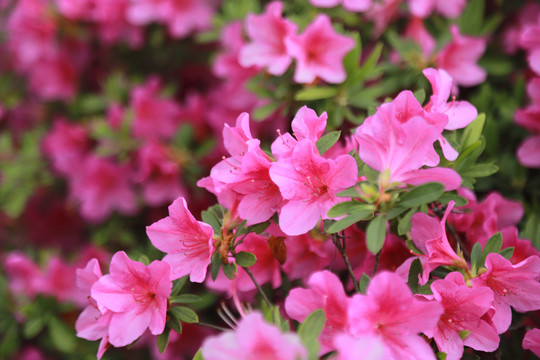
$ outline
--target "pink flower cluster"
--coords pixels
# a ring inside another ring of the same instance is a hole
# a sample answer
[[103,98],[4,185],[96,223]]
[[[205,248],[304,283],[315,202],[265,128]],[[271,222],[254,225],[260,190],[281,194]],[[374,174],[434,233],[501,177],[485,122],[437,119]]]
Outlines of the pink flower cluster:
[[99,265],[95,259],[90,260],[85,268],[77,271],[77,285],[88,297],[89,304],[81,313],[76,324],[77,336],[90,340],[101,340],[97,356],[99,360],[109,346],[121,347],[130,344],[144,334],[148,328],[153,335],[161,334],[164,330],[169,297],[172,288],[171,269],[167,262],[155,261],[147,266],[139,262],[131,260],[124,252],[118,252],[111,258],[109,275],[102,275]]

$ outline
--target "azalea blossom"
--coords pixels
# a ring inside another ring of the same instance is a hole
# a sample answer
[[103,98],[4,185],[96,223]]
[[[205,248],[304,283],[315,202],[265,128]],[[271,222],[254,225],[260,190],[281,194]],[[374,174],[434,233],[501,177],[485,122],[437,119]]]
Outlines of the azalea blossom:
[[171,279],[174,280],[186,275],[190,274],[190,280],[194,282],[203,282],[206,276],[207,268],[210,263],[212,255],[214,251],[213,238],[214,233],[212,227],[204,222],[197,221],[189,211],[187,207],[187,203],[183,197],[178,197],[169,207],[169,216],[162,219],[147,227],[147,234],[150,240],[155,247],[160,250],[167,253],[163,261],[171,265]]
[[283,2],[275,1],[267,5],[265,13],[260,15],[249,14],[246,21],[246,26],[247,32],[252,42],[244,46],[239,53],[239,61],[241,65],[248,67],[254,65],[267,68],[270,74],[278,76],[283,74],[292,62],[292,57],[287,51],[285,44],[285,40],[288,36],[297,34],[297,25],[286,19],[282,18],[283,6]]
[[224,332],[220,335],[207,338],[202,346],[202,355],[205,360],[250,360],[269,359],[292,360],[303,360],[307,359],[307,351],[303,346],[298,335],[289,333],[284,334],[276,327],[265,322],[262,315],[257,312],[252,312],[245,316],[239,323],[235,331],[228,331]]
[[330,20],[327,15],[321,14],[299,35],[291,35],[285,40],[288,53],[296,60],[296,68],[294,76],[294,80],[298,83],[311,83],[318,77],[327,82],[332,83],[341,83],[347,78],[343,64],[343,60],[346,54],[355,47],[354,39],[338,34],[333,28]]

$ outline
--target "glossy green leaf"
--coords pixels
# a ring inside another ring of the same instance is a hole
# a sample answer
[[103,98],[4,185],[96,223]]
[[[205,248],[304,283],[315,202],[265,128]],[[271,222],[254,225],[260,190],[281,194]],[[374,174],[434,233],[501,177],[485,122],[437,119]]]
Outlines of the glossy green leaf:
[[322,155],[327,151],[338,141],[341,134],[341,131],[334,131],[325,135],[319,139],[316,143],[317,148],[320,154]]
[[244,251],[240,251],[242,252],[237,253],[235,257],[236,264],[237,264],[242,267],[249,267],[255,264],[257,260],[256,256],[252,253]]
[[377,254],[383,247],[386,235],[386,219],[384,215],[377,215],[368,225],[366,231],[366,244],[369,251],[373,254]]

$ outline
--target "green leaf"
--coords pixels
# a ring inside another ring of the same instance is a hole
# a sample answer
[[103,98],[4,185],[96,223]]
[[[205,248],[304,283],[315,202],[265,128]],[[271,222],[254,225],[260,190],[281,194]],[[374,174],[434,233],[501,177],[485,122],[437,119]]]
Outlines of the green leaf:
[[471,260],[472,270],[475,274],[479,267],[483,264],[480,264],[480,260],[482,255],[482,249],[480,243],[477,242],[473,247],[471,253]]
[[446,360],[447,358],[447,354],[444,352],[437,352],[436,354],[437,360]]
[[173,296],[169,298],[169,302],[172,304],[179,303],[191,303],[196,302],[202,300],[202,298],[197,295],[193,294],[182,294],[177,296]]
[[221,210],[218,205],[216,205],[211,207],[207,210],[201,212],[201,217],[203,222],[207,223],[209,225],[213,228],[214,234],[220,234],[221,229],[222,225],[222,221],[223,217],[218,215]]
[[426,96],[426,93],[424,89],[422,88],[421,88],[417,90],[413,93],[414,96],[420,104],[423,104],[425,100]]
[[189,308],[181,306],[174,306],[168,311],[179,320],[186,323],[197,323],[199,320],[197,315],[194,311]]
[[202,349],[199,349],[195,355],[192,360],[204,360],[203,356],[202,355]]
[[351,35],[355,43],[355,47],[345,56],[344,61],[344,65],[346,72],[349,76],[354,73],[355,73],[358,68],[360,64],[362,49],[362,45],[360,35],[359,33],[355,33]]
[[386,216],[387,220],[391,220],[395,218],[400,215],[407,210],[407,208],[399,206],[398,206],[389,210],[386,214]]
[[438,199],[443,195],[444,191],[444,185],[437,183],[427,183],[413,188],[402,196],[399,205],[408,208],[410,208],[433,202]]
[[307,87],[299,91],[295,95],[295,100],[300,101],[308,101],[324,99],[330,98],[336,96],[338,93],[338,87],[324,86],[317,87],[315,86],[313,87]]
[[323,329],[326,322],[326,317],[324,312],[321,308],[311,313],[299,327],[298,330],[298,334],[302,342],[308,351],[308,359],[313,360],[318,359],[318,354],[320,346],[318,342],[318,338]]
[[447,204],[451,201],[455,201],[455,207],[460,207],[464,206],[468,204],[468,200],[465,198],[454,193],[451,193],[447,192],[442,195],[437,201],[443,204]]
[[501,250],[499,254],[508,260],[512,257],[514,251],[514,247],[509,247]]
[[45,325],[44,319],[41,317],[32,317],[27,320],[24,324],[23,330],[23,334],[25,338],[32,338],[36,336],[37,334],[41,332]]
[[215,281],[219,273],[220,269],[222,265],[222,260],[221,255],[217,252],[213,254],[211,261],[211,266],[212,264],[211,271],[211,277],[213,281]]
[[48,325],[49,333],[51,340],[56,349],[62,352],[67,353],[73,353],[76,347],[76,340],[73,332],[63,323],[56,318],[52,317]]
[[399,220],[398,225],[398,233],[400,236],[405,234],[410,231],[411,227],[411,220],[413,215],[417,212],[417,208],[412,208],[406,213],[404,217]]
[[348,189],[342,191],[336,194],[339,197],[351,197],[356,198],[360,196],[360,195],[356,189],[356,185]]
[[361,293],[364,294],[365,294],[371,280],[369,276],[365,273],[364,272],[359,280],[359,288]]
[[325,230],[326,233],[331,234],[336,233],[345,229],[359,221],[370,219],[373,215],[373,210],[360,210],[355,212],[348,216],[334,223]]
[[335,205],[328,211],[327,215],[329,218],[333,218],[341,216],[348,214],[356,213],[356,212],[365,210],[370,211],[374,211],[375,207],[372,205],[352,200],[354,201],[347,201],[339,203]]
[[242,252],[237,253],[235,257],[235,260],[238,265],[242,267],[249,267],[255,264],[257,260],[256,256],[252,253],[244,251],[240,251]]
[[177,317],[173,316],[170,316],[168,321],[167,322],[167,326],[179,334],[183,333],[182,332],[182,326],[180,321]]
[[237,274],[237,264],[232,262],[227,264],[222,264],[223,271],[225,275],[226,275],[228,279],[233,280],[236,278]]
[[281,106],[281,102],[271,102],[271,103],[261,106],[254,110],[252,114],[252,116],[253,120],[257,121],[261,121],[266,119],[267,118],[272,114]]
[[471,332],[472,331],[466,330],[461,330],[460,332],[459,330],[459,335],[462,340],[465,340]]
[[463,34],[476,35],[480,35],[484,18],[485,4],[485,0],[469,0],[467,6],[460,17],[458,21],[460,32]]
[[379,42],[372,51],[371,53],[358,72],[356,73],[355,78],[353,83],[361,82],[367,79],[372,78],[376,72],[372,71],[374,70],[381,55],[383,47],[383,43]]
[[186,275],[179,279],[174,281],[173,283],[173,287],[171,292],[171,296],[175,296],[176,295],[180,292],[183,287],[188,279],[189,275]]
[[420,261],[417,257],[411,264],[408,276],[408,283],[409,287],[414,294],[418,291],[419,279],[419,275],[422,274],[423,269]]
[[377,254],[383,247],[386,235],[386,220],[385,216],[381,214],[376,216],[368,225],[366,231],[366,244],[369,251],[373,254]]
[[489,253],[499,253],[501,250],[502,245],[503,241],[502,233],[501,232],[497,232],[497,233],[490,237],[484,248],[479,262],[479,266],[483,266],[485,263],[486,258]]
[[166,349],[168,345],[170,338],[170,329],[166,328],[164,332],[158,335],[157,339],[157,343],[158,351],[161,353],[163,353]]
[[486,177],[491,175],[497,172],[499,169],[496,165],[492,164],[477,164],[472,166],[471,166],[464,170],[460,172],[460,175],[464,177],[472,177],[476,178],[481,177]]
[[477,142],[481,137],[486,118],[484,113],[480,113],[475,120],[468,125],[465,130],[462,137],[462,149],[466,148]]
[[333,131],[320,138],[316,143],[317,148],[320,154],[322,155],[334,145],[339,139],[341,132],[342,131]]
[[261,234],[263,232],[269,227],[270,223],[269,219],[268,221],[252,225],[247,228],[248,232],[251,233]]

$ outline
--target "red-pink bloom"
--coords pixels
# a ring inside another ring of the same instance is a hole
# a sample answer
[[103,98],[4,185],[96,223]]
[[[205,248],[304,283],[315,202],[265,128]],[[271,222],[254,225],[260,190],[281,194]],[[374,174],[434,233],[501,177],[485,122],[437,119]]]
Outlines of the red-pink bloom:
[[142,183],[143,187],[143,195],[145,200],[149,205],[154,206],[160,205],[172,201],[185,192],[181,185],[180,170],[180,164],[173,159],[173,152],[157,142],[151,142],[139,148],[138,154],[139,170],[135,176],[138,182]]
[[383,0],[374,2],[370,9],[366,14],[366,17],[370,20],[374,22],[374,37],[380,36],[384,31],[388,25],[398,14],[399,7],[403,0]]
[[380,184],[383,188],[399,185],[403,183],[417,185],[432,181],[442,182],[449,191],[458,188],[461,183],[461,178],[453,169],[445,168],[420,169],[425,165],[435,166],[439,161],[432,144],[439,138],[448,121],[448,117],[443,114],[426,112],[410,91],[402,91],[392,102],[381,105],[375,114],[367,118],[362,125],[357,128],[355,136],[359,146],[358,155],[367,165],[382,173]]
[[311,83],[318,77],[327,82],[332,83],[342,83],[346,78],[346,73],[343,64],[343,59],[348,52],[354,48],[355,44],[351,38],[338,34],[333,28],[330,20],[327,15],[321,14],[307,27],[301,35],[290,36],[285,40],[288,52],[296,61],[296,68],[294,76],[294,80],[298,83]]
[[510,306],[519,312],[523,312],[540,310],[540,263],[540,257],[536,256],[532,256],[521,262],[514,265],[509,261],[497,253],[491,253],[486,256],[485,266],[488,270],[476,278],[472,279],[474,287],[479,287],[486,286],[492,289],[495,296],[493,304],[495,311],[492,320],[497,328],[499,333],[505,332],[510,325],[512,317]]
[[466,285],[462,275],[458,272],[452,272],[443,280],[437,280],[432,283],[433,298],[444,307],[444,311],[437,325],[428,331],[423,331],[427,336],[434,339],[440,351],[445,352],[448,360],[459,360],[463,354],[464,345],[474,349],[487,352],[495,351],[498,347],[500,341],[497,330],[486,315],[492,304],[494,297],[493,293],[488,287],[470,288]]
[[446,220],[454,205],[452,200],[448,206],[443,217],[440,222],[424,213],[420,212],[413,215],[411,229],[411,236],[416,246],[427,255],[427,259],[421,255],[420,259],[422,260],[424,273],[422,277],[424,283],[428,280],[430,272],[439,266],[444,266],[448,265],[463,269],[467,267],[466,261],[457,255],[449,243],[446,233]]
[[540,168],[540,84],[540,78],[534,78],[528,83],[527,90],[529,96],[532,100],[532,104],[524,109],[518,109],[514,116],[516,124],[522,126],[534,134],[528,138],[518,147],[517,155],[519,162],[524,166],[534,168]]
[[36,60],[28,69],[29,75],[29,86],[34,93],[44,100],[69,100],[75,96],[77,81],[77,70],[68,55],[68,51],[63,50],[47,52],[47,55]]
[[42,276],[43,287],[41,292],[44,294],[53,296],[61,302],[69,301],[82,307],[88,304],[86,296],[87,294],[78,289],[76,285],[76,266],[67,264],[61,259],[57,257],[53,257],[48,260],[47,267]]
[[[477,117],[478,113],[475,107],[467,101],[457,101],[453,98],[451,102],[448,102],[452,88],[452,77],[443,69],[438,70],[431,68],[423,69],[423,73],[429,81],[433,89],[433,93],[428,104],[424,107],[428,112],[441,113],[448,116],[448,123],[445,127],[445,130],[454,130],[463,128],[468,125]],[[458,154],[443,136],[438,139],[444,154],[447,159],[452,161],[457,159]]]
[[257,312],[252,312],[244,317],[239,323],[235,331],[227,331],[218,336],[210,337],[203,343],[202,350],[202,354],[205,360],[257,360],[262,359],[299,360],[303,360],[307,359],[307,352],[297,335],[290,333],[284,334],[276,327],[265,322],[262,315]]
[[14,294],[23,294],[27,296],[32,297],[41,292],[43,288],[42,275],[38,266],[24,254],[17,252],[8,253],[2,260],[2,264],[7,276],[9,289]]
[[436,62],[438,68],[443,69],[448,72],[455,82],[459,85],[467,87],[477,85],[483,82],[487,75],[484,69],[477,65],[477,61],[484,53],[486,46],[486,40],[482,38],[464,36],[460,33],[457,25],[451,25],[450,30],[453,37],[453,41],[445,46],[438,55]]
[[284,158],[273,164],[270,169],[270,176],[273,182],[279,187],[282,197],[289,201],[282,207],[279,217],[279,226],[287,235],[299,235],[307,232],[315,226],[321,217],[327,219],[326,214],[330,208],[338,202],[337,193],[355,184],[358,178],[358,171],[356,162],[351,155],[341,155],[334,160],[321,157],[314,143],[308,139],[304,139],[295,146],[290,158]]
[[64,16],[70,19],[75,20],[91,20],[92,10],[94,4],[97,0],[54,0],[57,4],[59,13]]
[[98,25],[98,34],[103,42],[110,44],[120,41],[125,41],[133,47],[138,47],[142,45],[143,41],[143,36],[142,29],[129,23],[126,18],[126,14],[130,5],[130,0],[94,0],[93,5],[92,18]]
[[163,260],[171,265],[172,270],[171,277],[173,280],[189,274],[191,282],[201,282],[205,280],[208,265],[210,264],[211,258],[214,251],[213,240],[214,233],[211,226],[201,221],[197,221],[189,211],[185,199],[180,197],[169,206],[169,216],[158,221],[147,227],[147,234],[154,246],[160,250],[167,253]]
[[91,287],[91,297],[96,300],[98,308],[103,315],[106,311],[112,313],[108,327],[109,343],[117,347],[128,345],[139,337],[148,329],[154,336],[163,332],[166,320],[167,300],[172,288],[172,282],[170,278],[171,269],[168,263],[156,260],[147,266],[139,262],[131,260],[124,252],[118,252],[112,258],[110,265],[110,274],[102,277]]
[[43,147],[44,151],[52,161],[54,169],[63,175],[69,175],[79,170],[83,163],[85,155],[89,151],[91,143],[87,131],[82,125],[73,123],[73,124],[68,123],[67,120],[61,118],[55,120],[52,129],[46,136],[43,141]]
[[328,8],[337,6],[340,4],[342,4],[344,8],[350,11],[357,12],[363,12],[368,10],[372,5],[372,0],[310,0],[310,3],[314,6],[324,8]]
[[291,55],[286,52],[285,40],[288,36],[296,34],[297,30],[297,25],[282,17],[283,7],[283,2],[275,1],[267,5],[265,13],[260,15],[249,14],[246,21],[246,30],[252,42],[244,46],[239,54],[239,61],[241,65],[248,67],[254,65],[267,68],[270,74],[278,76],[284,74],[292,61]]
[[524,337],[522,344],[523,349],[529,350],[533,352],[535,355],[540,357],[540,329],[535,328],[528,331],[527,332]]
[[348,334],[344,333],[335,336],[334,341],[334,346],[337,351],[337,357],[333,358],[335,360],[356,360],[360,359],[379,360],[383,360],[388,359],[384,343],[379,337],[373,336],[364,336],[360,338],[356,338]]
[[466,4],[466,0],[408,0],[408,3],[410,11],[413,15],[418,17],[425,18],[429,16],[432,12],[436,12],[441,14],[448,18],[455,18],[459,17],[464,8]]
[[161,87],[160,80],[155,77],[151,77],[145,84],[135,87],[131,94],[131,103],[134,110],[133,130],[133,134],[138,137],[149,140],[156,140],[160,138],[172,138],[178,125],[178,119],[180,112],[180,107],[172,100],[164,98],[159,95]]
[[318,309],[323,309],[326,316],[326,321],[324,329],[320,336],[319,340],[321,344],[320,354],[324,354],[336,349],[333,344],[336,334],[343,332],[347,325],[347,314],[349,301],[342,284],[338,277],[334,274],[326,270],[312,274],[307,283],[310,289],[296,288],[291,291],[285,302],[285,309],[288,315],[293,319],[302,322],[306,319],[309,314]]
[[87,219],[91,221],[100,221],[106,218],[112,211],[117,210],[121,213],[126,215],[133,214],[136,210],[135,194],[129,181],[129,176],[125,176],[128,170],[126,166],[119,165],[109,160],[92,156],[88,156],[85,160],[79,172],[71,174],[71,196],[76,199],[81,203],[81,214]]
[[348,333],[357,338],[375,338],[384,344],[385,352],[385,359],[397,360],[402,359],[415,359],[420,360],[435,359],[435,355],[426,341],[417,334],[425,332],[434,327],[443,312],[442,307],[436,303],[423,300],[414,296],[408,287],[397,274],[387,272],[383,272],[373,277],[369,285],[366,295],[357,294],[350,300],[348,314]]
[[522,143],[520,145],[517,152],[517,156],[520,164],[526,167],[535,168],[540,168],[540,135],[538,135],[529,137]]

